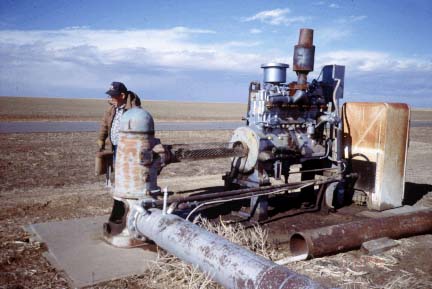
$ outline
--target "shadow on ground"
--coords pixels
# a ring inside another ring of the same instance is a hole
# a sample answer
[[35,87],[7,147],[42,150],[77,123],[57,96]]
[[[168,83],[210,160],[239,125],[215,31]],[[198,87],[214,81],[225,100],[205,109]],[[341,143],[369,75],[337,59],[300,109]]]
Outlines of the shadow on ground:
[[420,184],[408,182],[406,182],[405,185],[405,193],[403,203],[403,205],[413,205],[419,201],[423,196],[430,192],[432,192],[432,185],[428,184]]

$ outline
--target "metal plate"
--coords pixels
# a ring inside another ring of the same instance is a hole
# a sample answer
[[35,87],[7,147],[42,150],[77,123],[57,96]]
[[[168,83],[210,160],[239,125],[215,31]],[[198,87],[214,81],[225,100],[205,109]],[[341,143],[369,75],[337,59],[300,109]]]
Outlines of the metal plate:
[[[148,164],[147,166],[141,165],[142,152],[151,151],[155,143],[155,139],[146,134],[140,133],[128,133],[120,132],[119,143],[117,148],[117,152],[115,164],[115,182],[114,197],[123,198],[143,198],[150,191],[157,189],[156,182],[157,169],[152,169]],[[151,162],[152,166],[155,162]]]
[[378,210],[383,210],[401,206],[404,194],[405,180],[405,171],[409,134],[410,107],[406,104],[398,103],[345,103],[343,107],[344,135],[344,141],[345,157],[352,160],[353,170],[359,174],[359,180],[354,188],[365,191],[368,195],[368,208]]

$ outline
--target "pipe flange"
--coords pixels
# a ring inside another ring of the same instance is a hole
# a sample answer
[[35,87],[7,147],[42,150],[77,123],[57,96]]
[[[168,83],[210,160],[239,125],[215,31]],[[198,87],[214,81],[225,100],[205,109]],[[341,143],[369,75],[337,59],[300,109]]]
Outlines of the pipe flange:
[[146,237],[140,234],[138,230],[137,223],[139,219],[148,214],[150,214],[151,213],[142,207],[143,199],[136,204],[130,206],[130,210],[127,219],[126,224],[129,232],[132,237],[137,239],[140,240],[146,240]]

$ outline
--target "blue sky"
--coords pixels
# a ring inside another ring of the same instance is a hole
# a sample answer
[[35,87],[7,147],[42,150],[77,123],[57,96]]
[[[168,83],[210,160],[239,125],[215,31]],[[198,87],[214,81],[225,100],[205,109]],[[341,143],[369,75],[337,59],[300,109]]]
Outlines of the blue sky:
[[[427,0],[371,1],[366,0],[324,1],[273,1],[269,0],[243,1],[63,1],[20,1],[0,0],[0,95],[9,96],[88,97],[102,97],[112,80],[122,81],[144,99],[190,101],[245,102],[249,81],[262,79],[260,64],[268,62],[284,62],[291,65],[293,48],[297,41],[299,29],[305,27],[315,29],[314,41],[316,48],[315,69],[310,78],[318,75],[321,67],[326,64],[346,65],[345,101],[373,101],[406,102],[417,107],[432,107],[432,32],[432,2]],[[287,77],[288,81],[295,80],[295,74],[289,69]]]

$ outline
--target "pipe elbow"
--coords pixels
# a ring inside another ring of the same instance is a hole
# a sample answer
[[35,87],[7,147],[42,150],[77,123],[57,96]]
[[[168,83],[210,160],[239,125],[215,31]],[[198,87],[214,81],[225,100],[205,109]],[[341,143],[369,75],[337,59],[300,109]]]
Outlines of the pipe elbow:
[[305,98],[306,94],[306,92],[302,90],[297,90],[293,96],[291,98],[293,103],[297,103]]

